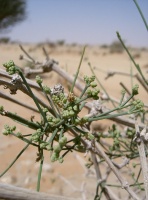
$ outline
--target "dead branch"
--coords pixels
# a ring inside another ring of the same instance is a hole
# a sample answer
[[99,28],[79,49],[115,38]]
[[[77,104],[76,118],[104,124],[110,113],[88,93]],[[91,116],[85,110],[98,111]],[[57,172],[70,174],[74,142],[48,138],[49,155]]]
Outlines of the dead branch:
[[45,193],[37,192],[30,190],[22,188],[21,188],[7,184],[4,184],[0,183],[0,198],[2,198],[6,200],[30,200],[28,199],[33,200],[81,200],[79,199],[66,197],[64,196],[58,196],[52,195]]

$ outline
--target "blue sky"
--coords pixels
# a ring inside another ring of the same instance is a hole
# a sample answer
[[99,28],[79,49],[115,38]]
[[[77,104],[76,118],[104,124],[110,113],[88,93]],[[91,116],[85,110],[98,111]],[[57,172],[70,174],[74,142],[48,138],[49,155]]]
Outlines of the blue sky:
[[[6,34],[6,36],[10,36],[12,40],[15,40],[25,42],[36,42],[51,41],[64,40],[68,43],[95,44],[109,44],[116,40],[117,40],[116,31],[119,31],[122,37],[126,42],[126,44],[139,47],[148,47],[148,33],[133,1],[134,0],[27,0],[27,19],[23,22],[13,27],[10,33]],[[147,21],[148,23],[148,0],[137,0]]]

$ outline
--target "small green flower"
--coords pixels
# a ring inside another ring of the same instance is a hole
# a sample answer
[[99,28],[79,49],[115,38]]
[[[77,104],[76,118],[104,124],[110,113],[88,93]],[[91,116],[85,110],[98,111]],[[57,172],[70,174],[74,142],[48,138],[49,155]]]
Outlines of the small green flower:
[[54,152],[59,153],[60,153],[60,152],[62,149],[60,145],[59,144],[53,147]]
[[51,89],[47,86],[43,86],[43,89],[46,94],[50,94],[51,93]]
[[16,135],[18,138],[22,138],[23,136],[21,132],[17,132]]
[[95,139],[94,135],[93,135],[90,133],[88,133],[87,136],[90,140],[94,140]]
[[138,90],[139,86],[136,84],[132,89],[132,93],[133,95],[137,95],[138,94]]
[[0,112],[3,112],[4,111],[4,107],[2,106],[0,106]]
[[64,135],[59,141],[59,145],[62,147],[67,143],[67,139]]
[[58,159],[59,163],[63,163],[64,161],[63,157],[59,157]]
[[51,144],[47,144],[46,148],[48,151],[52,150]]
[[95,76],[93,74],[90,78],[90,82],[93,82],[95,80]]
[[75,113],[72,109],[70,112],[69,110],[69,117],[71,117],[75,115]]
[[41,143],[40,146],[41,149],[47,148],[46,147],[48,144],[44,142],[45,143]]
[[36,81],[38,84],[42,84],[43,81],[40,76],[37,75],[36,77]]
[[51,162],[53,162],[57,161],[59,157],[59,153],[53,152],[50,158],[51,160]]
[[84,123],[88,122],[88,120],[89,118],[85,116],[82,118],[81,117],[81,122]]
[[8,60],[8,62],[3,64],[4,67],[8,68],[16,65],[14,63],[11,59],[9,62]]
[[92,96],[92,91],[93,90],[89,89],[87,91],[87,96],[90,97]]
[[18,66],[17,68],[16,66],[12,60],[11,60],[8,62],[3,64],[3,65],[6,69],[6,71],[10,74],[8,75],[12,75],[19,72]]
[[4,124],[4,131],[3,129],[2,134],[7,135],[9,135],[13,133],[13,131],[17,130],[16,129],[16,126],[14,126],[10,127],[10,126],[6,124],[5,126]]
[[90,85],[93,89],[94,88],[97,86],[96,82],[91,82]]

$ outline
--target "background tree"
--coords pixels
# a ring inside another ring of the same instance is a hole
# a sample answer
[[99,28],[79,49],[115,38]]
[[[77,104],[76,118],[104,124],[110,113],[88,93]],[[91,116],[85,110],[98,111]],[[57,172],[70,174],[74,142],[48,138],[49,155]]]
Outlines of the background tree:
[[10,28],[19,22],[23,21],[25,19],[26,15],[26,1],[24,0],[0,0],[0,32],[8,30],[8,28]]

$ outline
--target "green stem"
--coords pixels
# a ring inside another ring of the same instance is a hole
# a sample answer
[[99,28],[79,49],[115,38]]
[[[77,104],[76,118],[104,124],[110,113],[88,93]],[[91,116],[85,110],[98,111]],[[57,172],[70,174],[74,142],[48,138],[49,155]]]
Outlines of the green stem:
[[89,118],[88,121],[89,122],[100,120],[104,119],[108,119],[120,116],[132,114],[128,112],[124,112],[122,113],[111,115],[100,117]]
[[148,32],[148,25],[142,12],[136,0],[133,0],[141,16],[147,30]]
[[90,97],[86,96],[82,98],[75,102],[77,103],[75,103],[76,105],[79,104],[81,102],[82,102],[89,98]]
[[43,164],[44,160],[43,151],[42,149],[42,157],[40,162],[40,166],[38,174],[37,188],[37,192],[41,191],[40,190],[40,187],[41,177]]
[[37,124],[31,121],[29,121],[13,113],[6,111],[8,112],[2,113],[4,112],[0,112],[1,115],[8,117],[19,123],[24,125],[25,126],[30,127],[28,128],[35,129],[35,130],[41,127]]
[[34,95],[32,91],[25,78],[21,70],[19,70],[19,74],[21,77],[28,90],[31,95],[31,96],[35,103],[40,113],[43,117],[44,121],[47,122],[46,116],[44,112],[42,110],[38,102],[38,101]]
[[82,54],[78,68],[76,74],[71,88],[70,91],[72,93],[77,79],[80,69],[84,55],[86,47],[86,45],[83,50]]
[[38,147],[38,145],[34,143],[32,143],[32,141],[27,139],[23,137],[18,137],[17,134],[13,133],[10,134],[25,142],[36,147]]
[[28,147],[30,144],[29,142],[20,152],[13,161],[6,169],[3,173],[0,174],[0,177],[2,177],[13,165],[22,154]]
[[81,99],[86,91],[89,87],[91,85],[86,85],[81,94],[79,98]]
[[123,92],[122,95],[119,105],[120,107],[122,103],[125,95],[125,92]]
[[148,84],[148,82],[145,78],[138,64],[137,65],[129,51],[125,45],[118,31],[117,33],[116,31],[117,35],[117,36],[121,43],[124,48],[132,61],[138,71],[146,84],[147,86]]
[[126,105],[127,103],[128,102],[135,96],[132,94],[128,97],[128,99],[120,106],[122,107]]
[[[55,109],[52,99],[48,97],[48,94],[47,96],[46,91],[45,93],[42,85],[43,84],[39,84],[40,87],[47,99],[50,105],[53,110],[54,113],[56,117],[59,117]],[[50,95],[50,97],[51,97],[51,96]]]

